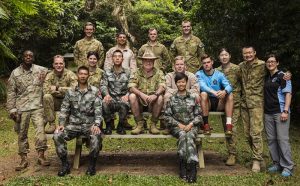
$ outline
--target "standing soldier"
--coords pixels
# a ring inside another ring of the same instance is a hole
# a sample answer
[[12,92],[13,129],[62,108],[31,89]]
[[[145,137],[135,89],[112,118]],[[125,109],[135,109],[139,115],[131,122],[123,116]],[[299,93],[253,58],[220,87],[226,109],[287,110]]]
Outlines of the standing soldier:
[[[236,161],[236,140],[237,134],[236,136],[238,120],[240,118],[241,112],[240,104],[241,94],[241,73],[240,68],[239,66],[232,63],[230,61],[231,56],[229,52],[226,48],[222,48],[219,53],[219,57],[221,64],[222,65],[216,69],[224,73],[233,88],[232,95],[233,93],[233,113],[232,118],[233,132],[232,136],[227,136],[226,139],[229,156],[226,162],[226,165],[230,166],[235,165]],[[223,124],[225,124],[225,121],[223,121]]]
[[192,33],[192,29],[191,22],[189,21],[183,21],[182,24],[182,36],[179,37],[174,40],[172,44],[170,49],[174,59],[178,55],[183,56],[186,62],[187,67],[187,71],[194,73],[198,71],[201,66],[201,62],[200,58],[204,53],[204,45],[199,38],[193,35]]
[[95,27],[91,22],[87,22],[84,27],[84,29],[85,37],[82,39],[76,42],[75,46],[74,47],[74,61],[75,63],[78,67],[83,65],[88,66],[87,57],[87,53],[90,51],[94,51],[98,53],[99,57],[98,62],[97,64],[99,68],[102,68],[104,60],[104,49],[101,42],[96,39],[93,36],[94,31],[95,33]]
[[99,60],[99,56],[97,52],[91,51],[89,51],[87,55],[88,64],[89,72],[89,76],[88,83],[93,86],[97,87],[99,90],[100,86],[100,82],[103,76],[104,72],[103,70],[98,67],[97,66],[97,61]]
[[74,89],[70,89],[67,91],[61,107],[61,110],[59,118],[59,125],[56,130],[54,134],[53,138],[55,145],[57,154],[60,159],[62,163],[62,169],[58,172],[58,176],[64,176],[70,173],[70,165],[67,159],[67,141],[71,140],[81,135],[85,135],[90,141],[89,165],[86,174],[91,176],[96,174],[96,162],[99,155],[100,147],[102,142],[100,126],[102,119],[102,102],[98,94],[98,89],[95,87],[88,84],[89,70],[86,66],[82,66],[77,69],[78,82],[78,86]]
[[44,153],[47,148],[47,140],[46,136],[44,132],[44,112],[42,104],[42,93],[43,83],[47,69],[43,67],[33,64],[34,59],[34,55],[32,51],[26,50],[23,54],[23,61],[21,65],[12,72],[8,82],[7,99],[7,108],[10,114],[10,118],[16,122],[15,126],[15,130],[18,134],[18,138],[19,154],[21,158],[21,163],[14,169],[17,171],[23,170],[27,167],[29,163],[27,157],[28,152],[29,154],[28,132],[30,120],[31,119],[35,128],[35,137],[36,139],[35,146],[38,153],[38,163],[44,166],[49,166],[50,162],[45,158]]
[[251,46],[245,46],[242,50],[244,61],[239,64],[241,70],[242,80],[242,87],[241,108],[241,112],[242,120],[246,137],[250,145],[253,155],[253,161],[252,172],[260,172],[261,163],[263,160],[262,154],[263,152],[263,141],[262,137],[264,109],[264,90],[265,64],[265,62],[258,59],[257,60],[255,48]]
[[[149,41],[140,48],[138,52],[138,56],[140,57],[144,54],[146,50],[150,50],[154,53],[156,57],[158,57],[154,64],[154,67],[161,70],[166,73],[169,67],[170,69],[172,64],[170,56],[166,47],[158,41],[157,42],[158,32],[155,28],[150,28],[148,32],[149,32],[148,37],[149,37]],[[138,61],[138,66],[141,66],[141,61]]]
[[114,64],[112,59],[113,53],[114,51],[119,50],[123,53],[123,60],[122,67],[128,69],[132,72],[134,72],[136,69],[137,68],[135,56],[133,52],[129,47],[127,42],[127,38],[126,34],[121,32],[122,33],[118,33],[116,37],[117,45],[109,49],[109,50],[106,54],[106,56],[104,64],[104,70],[106,71],[110,71]]
[[128,97],[129,93],[127,88],[130,76],[130,70],[122,67],[123,55],[120,50],[115,50],[112,55],[112,59],[114,64],[110,70],[105,71],[103,79],[101,83],[101,88],[100,88],[103,98],[103,109],[106,126],[105,134],[112,135],[111,126],[112,128],[113,117],[115,112],[119,112],[119,123],[117,127],[117,133],[122,135],[126,133],[124,129],[124,121],[128,113],[130,105],[129,104]]
[[65,92],[69,89],[74,88],[77,84],[77,78],[75,74],[71,71],[65,68],[65,66],[64,57],[60,55],[56,55],[53,59],[53,70],[49,73],[47,74],[43,87],[43,92],[44,94],[43,99],[45,114],[45,119],[46,123],[49,123],[49,128],[45,130],[46,133],[51,134],[54,132],[55,128],[56,128],[55,123],[56,116],[55,111],[59,111],[60,109],[61,104],[65,95]]
[[146,123],[142,116],[142,110],[147,109],[152,113],[150,129],[150,133],[155,134],[159,134],[159,131],[156,126],[160,114],[163,106],[163,94],[165,90],[166,85],[165,84],[165,78],[163,73],[161,70],[154,68],[154,61],[158,58],[150,51],[146,51],[142,57],[141,56],[143,66],[131,75],[128,86],[130,92],[129,99],[130,104],[131,108],[137,127],[131,131],[131,134],[136,135],[144,132],[144,126]]

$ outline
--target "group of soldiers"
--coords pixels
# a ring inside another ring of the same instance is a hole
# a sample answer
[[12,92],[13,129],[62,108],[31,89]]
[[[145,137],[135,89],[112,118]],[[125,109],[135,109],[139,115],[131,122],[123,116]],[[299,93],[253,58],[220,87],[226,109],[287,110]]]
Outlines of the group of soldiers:
[[[224,125],[229,154],[226,165],[234,165],[236,161],[236,126],[238,119],[242,116],[246,136],[253,154],[253,172],[259,172],[262,159],[263,100],[264,62],[257,59],[255,49],[251,46],[246,46],[241,50],[245,61],[238,66],[230,62],[230,53],[225,49],[221,50],[219,57],[222,64],[217,70],[213,68],[213,58],[204,53],[204,45],[199,38],[193,35],[191,21],[182,21],[182,35],[174,40],[169,50],[162,44],[157,41],[158,31],[153,28],[149,29],[149,41],[138,50],[137,60],[134,53],[128,46],[126,35],[122,33],[117,34],[116,38],[117,44],[105,54],[101,42],[92,37],[96,27],[89,21],[84,27],[85,37],[76,42],[74,49],[74,62],[78,66],[77,75],[66,68],[63,56],[57,54],[53,59],[53,69],[50,73],[46,68],[34,64],[34,53],[28,50],[23,53],[23,61],[20,66],[13,71],[10,77],[8,87],[7,106],[10,116],[16,123],[15,129],[18,135],[19,154],[22,160],[15,170],[24,170],[28,165],[27,155],[29,151],[27,135],[30,118],[35,126],[36,148],[38,155],[38,162],[45,167],[50,165],[44,154],[47,148],[45,132],[54,134],[53,138],[58,156],[62,162],[62,168],[58,173],[59,177],[70,173],[70,165],[67,159],[67,153],[66,142],[80,135],[86,135],[90,140],[90,162],[86,175],[92,175],[96,173],[95,166],[101,146],[101,132],[110,135],[114,126],[115,112],[119,113],[119,122],[117,126],[117,133],[121,135],[127,134],[125,129],[129,128],[127,117],[129,110],[132,112],[136,125],[131,134],[136,135],[144,133],[147,123],[141,112],[148,110],[151,114],[149,129],[150,134],[159,134],[158,121],[162,124],[166,125],[163,134],[169,134],[171,128],[178,124],[189,125],[194,128],[192,121],[179,121],[164,124],[163,111],[170,109],[167,104],[177,91],[177,84],[174,79],[176,75],[184,73],[187,77],[186,90],[195,97],[196,104],[201,106],[202,112],[199,121],[205,134],[210,135],[210,127],[208,119],[208,112],[212,110],[225,110],[226,118]],[[55,111],[60,111],[58,127],[55,123]],[[174,72],[168,72],[169,66],[173,66]],[[174,112],[183,112],[185,109],[175,109]],[[103,120],[107,126],[103,130]],[[50,126],[45,129],[46,123]]]

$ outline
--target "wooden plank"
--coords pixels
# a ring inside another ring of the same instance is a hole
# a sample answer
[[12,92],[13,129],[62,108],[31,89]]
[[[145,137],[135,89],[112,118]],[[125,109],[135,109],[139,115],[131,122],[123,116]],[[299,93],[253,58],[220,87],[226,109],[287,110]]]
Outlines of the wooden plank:
[[78,169],[80,165],[80,161],[82,148],[82,137],[80,136],[76,138],[76,146],[74,158],[73,167],[74,169]]

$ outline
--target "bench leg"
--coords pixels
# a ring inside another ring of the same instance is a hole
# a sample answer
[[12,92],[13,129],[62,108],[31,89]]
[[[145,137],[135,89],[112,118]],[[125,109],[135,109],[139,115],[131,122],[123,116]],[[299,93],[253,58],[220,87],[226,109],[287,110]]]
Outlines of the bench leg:
[[202,147],[202,141],[200,138],[198,142],[197,140],[197,148],[198,154],[199,164],[199,168],[203,169],[204,167],[205,169],[204,155]]
[[76,145],[74,158],[73,167],[74,169],[78,169],[80,165],[80,160],[82,148],[82,139],[83,138],[80,137],[76,138]]

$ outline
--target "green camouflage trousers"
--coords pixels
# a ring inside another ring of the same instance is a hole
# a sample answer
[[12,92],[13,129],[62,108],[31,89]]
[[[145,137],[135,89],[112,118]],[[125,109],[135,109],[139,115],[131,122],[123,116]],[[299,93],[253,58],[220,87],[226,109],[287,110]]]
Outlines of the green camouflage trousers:
[[115,111],[116,112],[118,112],[120,121],[124,121],[126,118],[128,114],[129,110],[129,103],[122,102],[121,100],[114,99],[113,98],[109,104],[105,104],[107,103],[103,102],[103,115],[105,122],[109,122],[113,120]]
[[37,151],[42,150],[46,150],[47,148],[47,140],[46,136],[44,132],[44,112],[43,108],[39,109],[33,110],[30,111],[22,112],[20,125],[19,127],[19,131],[17,132],[18,136],[19,155],[20,154],[25,154],[29,153],[28,132],[30,122],[30,118],[34,126],[35,130],[35,147]]
[[182,130],[178,127],[175,127],[171,129],[171,134],[178,139],[177,143],[178,147],[178,154],[180,158],[186,161],[189,163],[193,161],[197,162],[199,161],[198,158],[197,150],[195,142],[196,137],[198,132],[196,127],[192,127],[192,128],[190,131],[186,132]]
[[45,116],[46,122],[54,123],[56,118],[56,116],[55,111],[59,111],[63,100],[63,98],[58,98],[54,97],[50,94],[45,94],[43,97],[43,101]]
[[264,114],[263,107],[261,108],[253,108],[249,109],[249,108],[242,107],[241,109],[242,123],[243,121],[245,135],[247,139],[253,154],[253,159],[256,160],[261,161],[263,160],[262,156],[263,150],[263,144],[262,133],[264,124],[263,123],[263,118]]
[[65,157],[68,153],[67,148],[67,141],[71,140],[79,136],[83,135],[90,139],[90,147],[89,145],[90,151],[89,156],[94,158],[98,157],[99,152],[102,144],[102,139],[100,134],[95,135],[91,135],[91,133],[90,129],[92,125],[87,125],[83,124],[81,125],[67,125],[64,130],[64,131],[56,133],[54,133],[53,138],[55,144],[56,150],[56,152],[59,158]]

